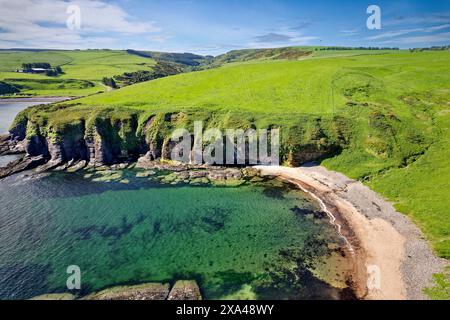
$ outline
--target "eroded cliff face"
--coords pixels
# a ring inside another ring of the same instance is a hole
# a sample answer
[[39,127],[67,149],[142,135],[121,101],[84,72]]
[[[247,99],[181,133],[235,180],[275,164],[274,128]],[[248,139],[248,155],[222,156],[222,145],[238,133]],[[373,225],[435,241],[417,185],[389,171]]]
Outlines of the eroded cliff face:
[[[106,113],[82,116],[67,123],[63,121],[55,122],[48,118],[30,116],[29,109],[27,113],[22,113],[18,115],[14,124],[10,130],[10,136],[8,140],[10,145],[22,145],[26,152],[27,157],[42,157],[49,163],[53,165],[83,161],[94,166],[108,165],[118,163],[135,161],[142,157],[148,160],[170,160],[173,148],[177,144],[170,140],[173,130],[179,128],[186,128],[189,132],[193,132],[193,123],[198,120],[198,115],[181,113],[159,113],[147,115],[137,112],[122,112],[120,116]],[[280,126],[281,139],[280,162],[286,165],[295,166],[340,152],[349,139],[340,125],[340,121],[331,118],[324,126],[321,119],[299,119],[298,124],[286,129]],[[230,115],[210,114],[206,116],[202,113],[204,130],[213,127],[217,127],[224,131],[228,123],[222,119],[230,120]],[[234,129],[255,129],[259,127],[250,117],[240,121]],[[271,125],[269,129],[278,127]]]

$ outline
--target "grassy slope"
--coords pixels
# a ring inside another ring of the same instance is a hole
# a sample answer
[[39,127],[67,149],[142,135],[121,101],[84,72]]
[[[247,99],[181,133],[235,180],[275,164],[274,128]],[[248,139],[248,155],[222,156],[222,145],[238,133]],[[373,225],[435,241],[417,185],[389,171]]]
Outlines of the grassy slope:
[[222,55],[215,57],[211,65],[220,65],[224,63],[237,62],[253,61],[257,60],[261,61],[266,60],[281,60],[285,59],[292,60],[300,60],[314,58],[335,57],[339,57],[361,55],[369,55],[391,53],[397,51],[387,50],[319,50],[326,47],[300,46],[297,47],[268,48],[266,49],[251,49],[233,50]]
[[[149,70],[156,62],[152,59],[121,51],[111,50],[88,50],[86,51],[0,51],[0,81],[5,81],[10,84],[22,87],[22,93],[35,95],[74,96],[82,96],[105,91],[105,87],[100,83],[103,77],[111,77],[128,72],[132,72],[140,70]],[[228,62],[242,62],[251,60],[292,59],[320,58],[332,56],[348,56],[362,54],[372,54],[373,52],[355,50],[351,51],[314,51],[315,47],[290,47],[290,48],[238,50],[219,56],[215,60],[201,58],[197,61],[202,64],[201,68],[207,68],[216,67]],[[13,71],[21,68],[22,63],[29,63],[31,62],[48,62],[53,66],[62,66],[64,74],[56,78],[51,78],[44,75],[30,74],[21,74]],[[158,58],[171,59],[171,54],[154,52],[153,55]],[[175,54],[183,62],[189,54]]]
[[[110,77],[127,72],[142,70],[149,70],[155,63],[153,59],[144,58],[129,54],[124,51],[100,50],[91,50],[89,51],[54,51],[32,52],[16,52],[6,51],[0,52],[0,79],[10,83],[24,86],[22,92],[26,94],[41,95],[64,96],[66,95],[83,96],[106,90],[100,83],[103,77]],[[14,70],[21,68],[22,63],[29,63],[32,62],[49,62],[53,66],[60,65],[65,73],[57,78],[48,77],[44,75],[15,73]]]
[[[449,167],[450,151],[449,144],[450,52],[433,52],[415,53],[399,52],[381,55],[360,55],[327,59],[296,61],[269,61],[254,63],[231,64],[218,69],[174,76],[79,100],[80,105],[72,107],[72,114],[68,116],[66,110],[63,123],[79,116],[94,106],[99,109],[121,106],[149,113],[183,111],[196,114],[199,118],[206,111],[222,112],[232,114],[250,114],[259,126],[276,123],[286,130],[283,135],[292,135],[292,125],[303,117],[322,118],[342,116],[347,119],[351,140],[342,153],[322,162],[325,166],[363,180],[376,190],[396,203],[398,209],[413,218],[422,228],[439,254],[444,257],[450,258],[450,205],[448,196],[450,175]],[[220,125],[241,125],[240,119],[221,121]],[[54,121],[63,115],[56,112],[50,116]]]
[[70,62],[71,58],[69,57],[61,51],[49,51],[41,52],[19,51],[0,51],[0,72],[10,72],[15,70],[21,68],[22,63],[37,62],[47,62],[52,65],[62,65]]
[[369,183],[373,189],[387,196],[396,203],[396,208],[400,211],[406,213],[412,217],[432,240],[437,251],[446,258],[450,258],[450,198],[449,194],[450,188],[450,112],[444,110],[436,116],[437,125],[440,130],[440,134],[427,152],[414,163],[404,168],[395,168],[373,178]]
[[[296,68],[299,62],[279,61],[274,62],[228,65],[219,69],[190,73],[141,84],[97,97],[83,99],[79,102],[92,105],[111,105],[118,99],[120,106],[128,106],[143,109],[147,108],[174,111],[190,109],[240,111],[280,113],[290,112],[327,113],[331,112],[331,90],[322,77],[317,77],[313,74],[318,70],[313,68],[303,69]],[[328,69],[333,66],[326,65],[319,67],[329,83],[332,75]]]
[[141,70],[148,70],[155,64],[154,60],[129,54],[124,51],[84,51],[80,52],[74,51],[69,51],[64,53],[71,58],[71,62],[63,66],[65,74],[61,76],[64,80],[66,78],[98,81],[105,77],[110,77],[122,74],[125,72],[131,72]]

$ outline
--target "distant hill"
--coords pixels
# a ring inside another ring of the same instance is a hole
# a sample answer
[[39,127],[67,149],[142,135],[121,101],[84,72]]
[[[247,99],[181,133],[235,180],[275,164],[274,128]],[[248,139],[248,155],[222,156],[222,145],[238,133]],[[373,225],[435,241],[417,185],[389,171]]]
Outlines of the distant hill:
[[187,66],[198,66],[202,64],[208,63],[208,61],[211,61],[215,58],[211,56],[203,56],[190,53],[168,53],[164,52],[144,51],[140,51],[128,49],[126,53],[137,55],[143,57],[150,58],[159,61],[171,62]]
[[[147,81],[175,74],[216,68],[231,63],[244,63],[253,61],[274,60],[300,60],[314,58],[332,57],[388,53],[390,51],[367,48],[315,47],[284,47],[282,48],[252,49],[234,50],[216,57],[206,56],[190,53],[173,53],[152,51],[95,49],[85,50],[5,49],[0,50],[0,81],[4,82],[2,94],[69,96],[83,96],[111,90],[103,83],[109,83],[113,77],[120,86],[141,81]],[[15,72],[25,64],[32,63],[48,63],[54,68],[59,66],[62,70],[62,74],[58,75],[56,80],[51,80],[45,74],[26,74]],[[19,92],[7,88],[8,85],[20,90]]]
[[298,47],[287,47],[283,48],[257,49],[252,49],[234,50],[222,55],[215,57],[214,62],[219,64],[222,63],[241,62],[253,60],[261,60],[265,59],[274,60],[280,60],[284,59],[289,60],[295,60],[306,57],[311,56],[313,52],[312,50],[305,49]]
[[284,59],[295,60],[312,54],[312,51],[303,49],[298,47],[286,47],[285,48],[253,49],[234,50],[215,57],[211,56],[203,56],[190,53],[170,53],[146,51],[127,50],[128,53],[137,55],[143,57],[151,58],[156,60],[176,63],[191,67],[208,66],[218,66],[226,63],[243,62],[253,60],[269,59],[273,60],[280,59]]

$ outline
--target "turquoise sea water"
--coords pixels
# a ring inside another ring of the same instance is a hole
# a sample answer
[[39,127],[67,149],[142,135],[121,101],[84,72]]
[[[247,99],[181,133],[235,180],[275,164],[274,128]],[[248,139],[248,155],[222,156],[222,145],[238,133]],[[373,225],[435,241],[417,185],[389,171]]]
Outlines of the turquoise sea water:
[[[245,299],[336,299],[348,297],[340,272],[344,269],[332,248],[340,248],[340,240],[327,218],[310,199],[300,192],[278,182],[265,181],[235,188],[226,188],[207,186],[178,186],[166,185],[144,178],[136,178],[134,170],[112,174],[112,182],[100,182],[105,177],[101,174],[92,175],[56,173],[37,179],[17,175],[0,181],[0,299],[22,299],[49,293],[66,292],[66,270],[69,265],[79,265],[82,273],[82,290],[74,292],[79,296],[116,285],[150,282],[173,282],[180,279],[196,279],[206,299],[240,298]],[[0,103],[0,133],[6,132],[14,117],[21,110],[35,103],[26,102]],[[0,157],[0,167],[14,159],[10,156]],[[340,284],[340,290],[331,286],[324,279]],[[117,181],[127,179],[127,185]]]
[[[181,186],[164,185],[146,178],[135,178],[135,171],[126,171],[121,173],[128,183],[92,181],[97,177],[73,173],[54,173],[38,179],[25,179],[18,176],[10,177],[0,182],[0,299],[20,299],[53,292],[66,292],[66,268],[70,265],[79,265],[82,273],[82,289],[79,295],[118,285],[148,282],[172,282],[179,279],[196,279],[200,285],[203,295],[208,299],[241,298],[264,299],[340,299],[343,290],[331,287],[310,271],[316,260],[326,261],[330,254],[329,248],[341,242],[324,214],[303,193],[276,182],[264,182],[233,188],[185,185]],[[328,266],[328,276],[334,276],[338,269]]]

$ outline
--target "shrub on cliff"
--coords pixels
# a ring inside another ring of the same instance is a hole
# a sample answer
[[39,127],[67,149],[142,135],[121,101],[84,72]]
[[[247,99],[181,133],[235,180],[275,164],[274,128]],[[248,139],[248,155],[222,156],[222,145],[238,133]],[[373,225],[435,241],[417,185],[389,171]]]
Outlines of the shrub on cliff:
[[15,86],[10,84],[6,82],[0,81],[0,95],[16,93],[20,92],[20,90],[16,87]]

